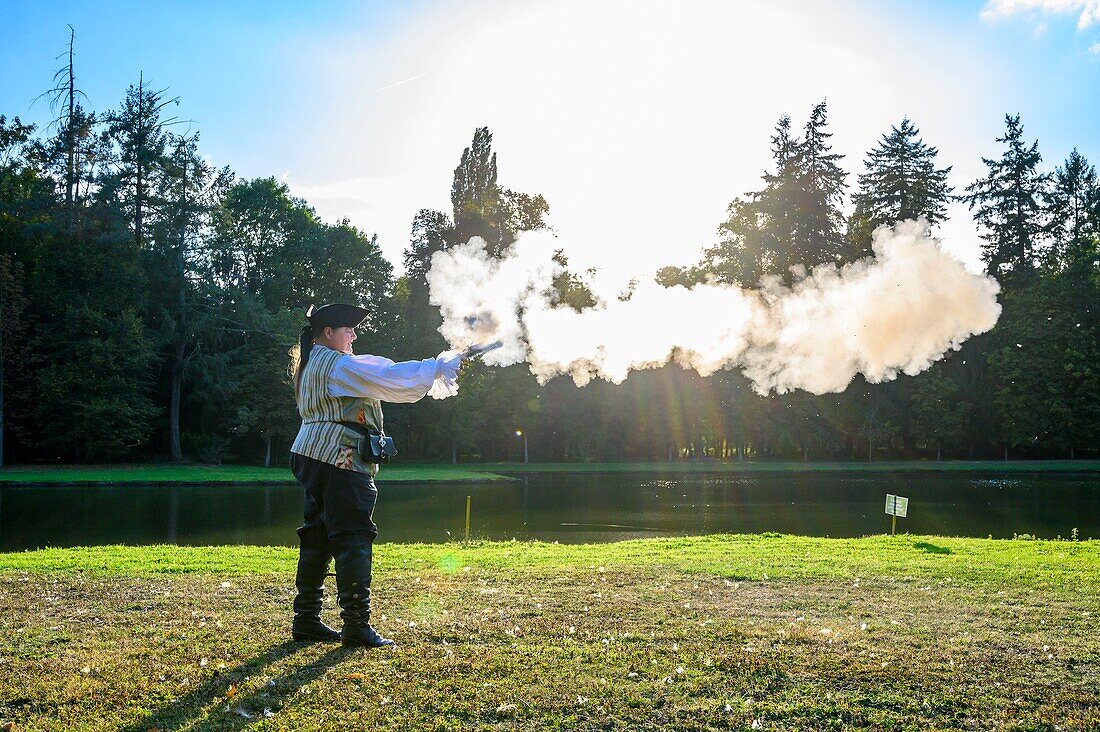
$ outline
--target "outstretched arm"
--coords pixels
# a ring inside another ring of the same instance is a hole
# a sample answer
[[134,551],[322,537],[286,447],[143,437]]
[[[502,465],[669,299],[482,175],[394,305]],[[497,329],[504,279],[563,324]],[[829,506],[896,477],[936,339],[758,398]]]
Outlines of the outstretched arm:
[[330,396],[367,397],[394,403],[408,403],[420,400],[440,381],[454,383],[461,360],[461,355],[442,354],[437,358],[415,361],[395,362],[387,358],[371,355],[347,355],[338,359],[329,378],[328,389]]

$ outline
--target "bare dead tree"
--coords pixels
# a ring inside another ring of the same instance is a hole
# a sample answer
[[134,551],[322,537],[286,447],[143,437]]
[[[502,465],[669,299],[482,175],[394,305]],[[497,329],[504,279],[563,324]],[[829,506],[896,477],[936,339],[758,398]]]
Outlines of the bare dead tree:
[[88,98],[76,85],[74,60],[75,30],[70,24],[70,39],[66,50],[56,57],[65,58],[66,62],[53,76],[53,87],[39,95],[36,100],[46,96],[55,115],[50,127],[60,131],[65,160],[64,184],[65,194],[65,207],[71,227],[75,219],[76,192],[78,187],[78,151],[77,128],[88,121],[81,119],[82,115],[76,97]]

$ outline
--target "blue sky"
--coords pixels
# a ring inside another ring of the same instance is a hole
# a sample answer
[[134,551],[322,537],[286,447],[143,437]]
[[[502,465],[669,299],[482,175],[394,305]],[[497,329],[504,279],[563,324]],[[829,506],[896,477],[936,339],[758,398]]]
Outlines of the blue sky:
[[[431,2],[62,2],[6,0],[0,6],[0,113],[44,124],[51,116],[45,100],[30,104],[49,85],[72,24],[76,29],[77,75],[92,110],[115,107],[139,74],[181,99],[178,116],[195,121],[204,154],[245,177],[275,175],[329,218],[347,216],[367,231],[378,232],[385,254],[399,262],[412,214],[422,206],[446,208],[451,172],[476,125],[493,129],[504,185],[547,195],[563,247],[584,265],[646,267],[690,261],[709,242],[730,198],[755,186],[767,160],[767,137],[779,114],[790,113],[798,126],[814,102],[827,97],[835,144],[854,180],[864,153],[890,125],[908,114],[955,171],[951,181],[959,188],[981,171],[980,155],[995,155],[1005,112],[1021,112],[1029,139],[1037,137],[1049,168],[1075,147],[1100,164],[1100,7],[1095,0],[980,0],[972,2],[632,2],[605,0]],[[972,264],[976,261],[977,239],[965,210],[956,208],[942,232],[947,247]]]

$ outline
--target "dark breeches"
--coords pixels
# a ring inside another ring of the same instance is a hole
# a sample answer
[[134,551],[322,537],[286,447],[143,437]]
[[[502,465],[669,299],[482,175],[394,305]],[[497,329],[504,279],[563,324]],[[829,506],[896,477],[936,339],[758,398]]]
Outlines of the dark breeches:
[[340,544],[349,539],[372,544],[377,535],[377,527],[373,521],[373,512],[377,499],[377,491],[372,477],[368,474],[344,470],[311,458],[291,453],[291,470],[304,489],[304,523],[298,530],[299,536],[323,532],[330,543]]
[[[298,640],[340,640],[347,646],[383,647],[395,645],[393,641],[382,637],[370,624],[372,545],[378,533],[372,517],[378,494],[371,475],[344,470],[316,460],[291,453],[291,470],[304,488],[304,524],[297,530],[301,540],[296,582],[298,593],[294,603],[295,617],[291,635]],[[330,556],[334,559],[337,589],[343,627],[339,635],[320,621],[323,587]]]

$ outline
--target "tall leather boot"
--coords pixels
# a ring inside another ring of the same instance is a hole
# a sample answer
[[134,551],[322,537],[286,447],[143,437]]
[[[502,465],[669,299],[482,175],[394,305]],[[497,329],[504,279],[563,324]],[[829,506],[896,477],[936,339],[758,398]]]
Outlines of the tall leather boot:
[[333,543],[339,601],[343,623],[341,638],[344,646],[382,647],[395,645],[395,641],[381,637],[370,624],[370,599],[372,544],[368,537],[357,535]]
[[335,642],[341,639],[340,633],[323,623],[320,618],[324,585],[324,580],[327,575],[331,556],[329,552],[328,541],[323,527],[310,527],[299,531],[300,541],[300,551],[295,582],[297,590],[297,594],[293,604],[294,616],[292,627],[292,639],[299,641],[313,642],[320,641]]

